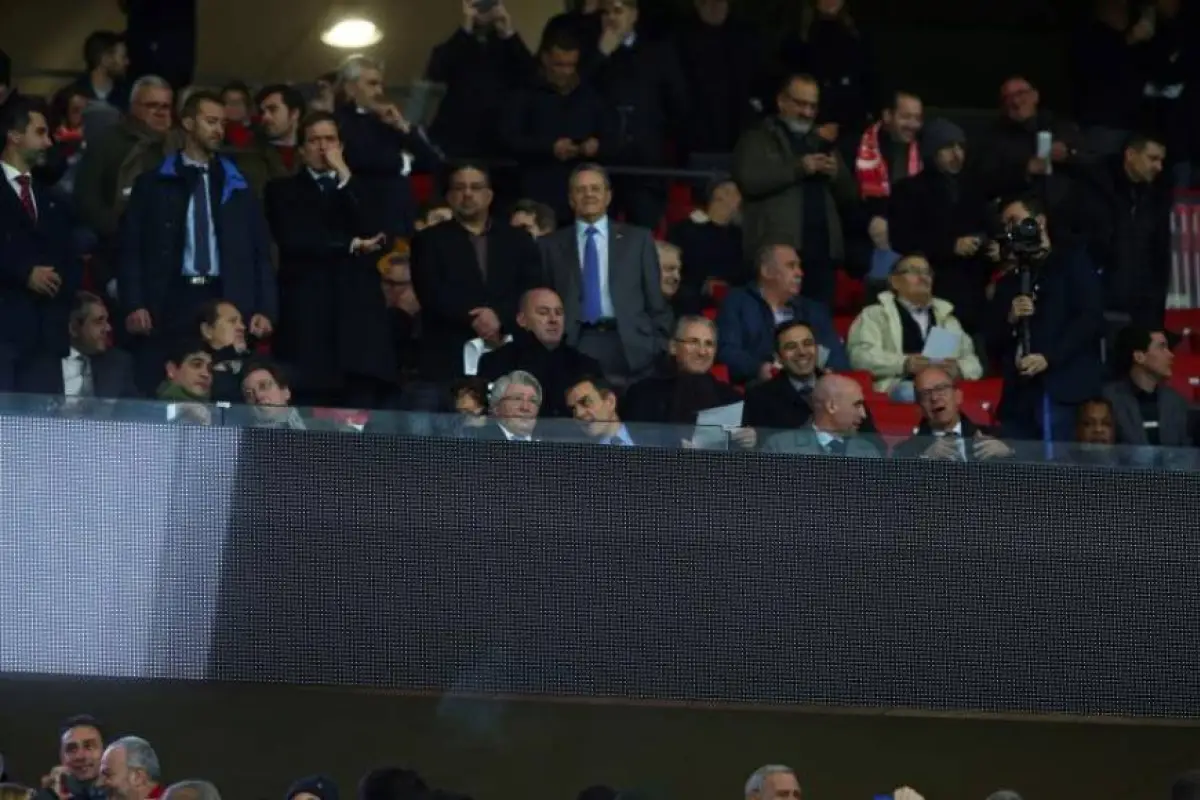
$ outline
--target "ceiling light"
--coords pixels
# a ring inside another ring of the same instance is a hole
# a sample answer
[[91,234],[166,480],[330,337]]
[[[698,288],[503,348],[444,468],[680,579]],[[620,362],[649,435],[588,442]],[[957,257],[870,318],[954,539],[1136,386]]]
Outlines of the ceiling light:
[[327,45],[338,49],[355,49],[367,47],[377,44],[382,38],[382,33],[374,23],[364,18],[346,18],[339,21],[326,30],[321,36],[321,41]]

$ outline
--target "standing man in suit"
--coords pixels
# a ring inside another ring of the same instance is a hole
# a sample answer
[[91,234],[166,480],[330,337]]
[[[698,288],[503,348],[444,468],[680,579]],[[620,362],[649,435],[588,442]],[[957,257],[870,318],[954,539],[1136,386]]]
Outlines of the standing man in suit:
[[447,197],[454,219],[425,229],[414,240],[412,259],[412,282],[422,310],[424,352],[419,370],[424,380],[447,384],[464,374],[463,345],[477,337],[489,348],[499,347],[517,327],[516,317],[522,294],[541,283],[541,263],[537,245],[527,233],[491,216],[493,194],[488,173],[481,166],[463,165],[455,168],[449,177]]
[[819,379],[812,393],[812,424],[798,430],[779,433],[768,438],[762,450],[807,455],[829,455],[865,458],[878,458],[881,454],[869,440],[855,436],[866,417],[866,408],[861,386],[852,379],[843,376],[828,374]]
[[110,347],[109,343],[112,332],[108,310],[102,298],[90,292],[79,291],[74,296],[69,315],[68,327],[70,344],[68,352],[63,355],[45,354],[25,362],[18,377],[18,391],[40,395],[64,397],[68,400],[95,398],[120,399],[137,397],[132,359],[126,352]]
[[12,391],[15,387],[17,366],[21,360],[47,355],[60,357],[68,350],[67,323],[71,300],[82,281],[82,267],[69,248],[71,225],[67,211],[42,187],[35,184],[30,171],[42,163],[52,143],[44,109],[34,100],[18,97],[6,104],[0,114],[0,133],[4,138],[0,161],[5,186],[0,188],[0,377],[0,391]]
[[[271,334],[277,313],[276,283],[271,258],[271,242],[262,210],[243,175],[229,159],[217,155],[224,138],[224,106],[218,94],[198,90],[189,96],[180,114],[185,141],[182,150],[169,154],[159,167],[137,178],[122,223],[119,263],[119,295],[127,311],[125,327],[134,336],[161,338],[172,333],[189,333],[198,309],[206,302],[219,298],[229,299],[249,322],[249,334],[260,339]],[[139,352],[139,377],[148,380],[150,389],[158,381],[162,363],[162,350],[151,342]]]
[[611,221],[607,214],[612,198],[611,183],[604,168],[587,162],[574,169],[569,180],[569,201],[576,218],[575,223],[540,240],[550,283],[564,301],[567,343],[599,361],[608,380],[622,387],[651,372],[671,333],[672,314],[662,293],[657,253],[649,230]]
[[297,394],[303,397],[302,404],[378,409],[386,402],[396,383],[397,371],[387,308],[373,254],[382,249],[385,236],[374,209],[360,196],[361,184],[345,163],[337,122],[328,112],[313,112],[301,124],[300,159],[304,167],[298,174],[269,181],[264,195],[269,226],[279,249],[280,324],[277,340],[277,355],[299,375]]

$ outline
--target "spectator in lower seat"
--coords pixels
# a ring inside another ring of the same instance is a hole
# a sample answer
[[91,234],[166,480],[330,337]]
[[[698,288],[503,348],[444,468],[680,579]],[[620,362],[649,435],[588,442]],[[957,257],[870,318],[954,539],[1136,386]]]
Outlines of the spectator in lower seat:
[[1130,326],[1122,330],[1117,337],[1115,350],[1118,367],[1124,376],[1104,387],[1104,396],[1112,405],[1116,428],[1116,439],[1121,445],[1176,447],[1190,447],[1198,443],[1194,428],[1189,422],[1189,403],[1167,383],[1171,379],[1174,357],[1165,331]]
[[[695,426],[699,412],[739,402],[743,398],[732,387],[717,380],[710,374],[717,350],[717,328],[711,321],[703,317],[695,316],[680,318],[668,349],[673,362],[666,373],[639,381],[629,388],[622,406],[622,418],[629,422]],[[742,448],[753,448],[758,438],[754,429],[742,426],[731,433],[734,444]]]
[[540,412],[542,417],[570,417],[570,410],[565,401],[565,391],[582,376],[601,374],[599,362],[564,343],[563,302],[553,290],[541,288],[527,291],[522,298],[516,320],[518,329],[513,332],[511,342],[497,349],[487,352],[480,358],[477,375],[489,383],[508,373],[520,370],[535,375],[546,394]]
[[159,759],[151,745],[141,737],[127,736],[117,740],[108,746],[101,759],[100,774],[97,787],[106,791],[109,800],[151,800],[162,796],[164,789]]
[[756,770],[747,780],[744,787],[744,800],[801,800],[801,789],[796,773],[792,768],[782,765],[766,765]]
[[462,378],[452,384],[449,391],[452,408],[463,417],[467,426],[472,427],[478,427],[484,425],[487,421],[486,413],[488,406],[488,383],[480,378],[473,376]]
[[42,787],[33,800],[103,800],[106,793],[95,785],[100,773],[101,757],[104,750],[104,737],[100,723],[89,715],[77,715],[66,720],[61,727],[59,739],[59,762],[41,781]]
[[212,382],[212,354],[206,343],[200,339],[183,337],[169,344],[165,366],[165,378],[156,390],[156,397],[161,400],[200,403],[207,403],[211,400]]
[[35,794],[33,789],[17,784],[7,782],[6,777],[0,772],[0,800],[35,800]]
[[[894,400],[912,403],[912,377],[931,365],[941,367],[957,379],[976,380],[983,376],[983,368],[976,354],[972,338],[965,333],[950,303],[933,295],[934,274],[928,261],[922,255],[909,255],[894,264],[890,278],[891,290],[880,293],[876,303],[865,308],[854,321],[848,336],[850,362],[854,369],[870,372],[875,379],[874,386],[876,391],[892,394]],[[931,333],[937,327],[957,337],[957,347],[954,357],[931,359],[923,354]]]
[[512,210],[510,218],[510,224],[526,231],[536,240],[548,235],[557,228],[557,224],[554,210],[546,204],[529,199],[522,199],[515,204]]
[[681,250],[675,245],[665,241],[656,241],[655,245],[659,263],[660,281],[663,296],[676,318],[689,315],[697,315],[703,312],[705,305],[699,293],[690,286],[684,286],[682,282],[683,266]]
[[284,370],[279,365],[264,359],[255,359],[246,363],[241,375],[241,399],[253,409],[252,424],[256,427],[289,429],[294,430],[344,430],[334,422],[309,417],[291,405],[292,397],[290,382]]
[[216,786],[208,781],[194,780],[188,780],[173,784],[166,789],[162,796],[164,800],[221,800],[220,794]]
[[1177,778],[1172,787],[1170,800],[1200,800],[1200,770],[1196,770],[1184,774]]
[[1086,401],[1079,406],[1076,421],[1074,444],[1068,449],[1066,460],[1074,463],[1104,466],[1115,466],[1123,463],[1122,452],[1113,446],[1116,444],[1116,424],[1112,403],[1103,397]]
[[893,448],[893,456],[903,458],[919,458],[958,461],[983,461],[1013,456],[1014,450],[961,413],[962,393],[955,385],[955,375],[941,366],[929,366],[915,375],[913,381],[916,399],[922,413],[922,421],[916,434]]
[[470,437],[480,439],[526,442],[533,441],[533,433],[537,425],[539,412],[544,397],[542,388],[536,377],[529,373],[518,370],[500,377],[491,386],[488,399],[490,422],[470,431]]
[[817,366],[837,371],[850,369],[850,362],[845,349],[835,330],[827,306],[800,294],[805,273],[795,249],[789,245],[771,244],[760,248],[756,260],[758,278],[754,284],[732,290],[723,302],[717,321],[720,338],[719,362],[728,365],[734,383],[769,380],[777,370],[773,359],[774,331],[778,324],[794,319],[806,321],[816,335],[821,349]]
[[580,422],[586,434],[598,444],[614,446],[631,446],[636,443],[618,413],[618,398],[612,385],[600,377],[586,377],[567,389],[566,403],[575,419]]
[[339,790],[337,784],[329,777],[325,775],[313,775],[299,780],[290,786],[285,795],[284,800],[339,800]]
[[763,451],[813,455],[830,455],[866,458],[880,458],[880,452],[870,440],[857,435],[867,413],[862,390],[858,383],[848,377],[829,374],[818,380],[811,397],[813,413],[811,425],[799,429],[777,433],[769,437],[763,447]]
[[421,331],[421,308],[412,283],[410,246],[406,240],[397,240],[391,251],[377,261],[382,277],[382,285],[386,304],[393,347],[397,361],[397,373],[400,383],[404,386],[417,379],[420,363]]
[[687,219],[672,225],[667,234],[667,240],[680,248],[683,262],[689,266],[683,280],[685,285],[694,294],[712,299],[714,282],[723,282],[730,285],[740,285],[745,282],[743,236],[740,221],[742,197],[736,182],[727,177],[715,180],[704,188],[703,210],[697,209]]
[[125,352],[109,346],[112,332],[108,311],[103,300],[97,295],[82,291],[76,294],[69,317],[70,350],[65,357],[44,356],[25,362],[18,374],[17,385],[18,391],[42,395],[61,396],[67,398],[99,398],[120,399],[137,397],[132,358]]
[[236,306],[225,300],[219,299],[205,303],[198,312],[197,319],[198,332],[212,354],[213,383],[211,393],[212,400],[218,402],[238,402],[242,399],[241,376],[244,362],[252,355],[246,339],[246,329],[241,313]]

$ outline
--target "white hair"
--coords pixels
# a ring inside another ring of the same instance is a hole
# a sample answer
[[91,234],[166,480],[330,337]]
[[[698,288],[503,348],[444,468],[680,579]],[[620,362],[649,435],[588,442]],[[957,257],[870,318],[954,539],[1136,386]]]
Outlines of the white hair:
[[177,795],[181,795],[190,800],[221,800],[220,794],[215,785],[210,782],[196,779],[190,779],[174,783],[165,790],[162,800],[173,800]]
[[131,87],[130,98],[135,98],[142,91],[146,89],[164,89],[172,92],[172,87],[170,83],[162,77],[155,75],[144,75],[135,81]]
[[382,63],[365,55],[358,54],[348,57],[339,67],[337,73],[338,84],[342,85],[357,80],[365,70],[374,70],[383,71]]
[[676,324],[673,336],[677,341],[686,328],[692,325],[700,324],[706,326],[711,332],[715,340],[717,334],[717,330],[714,322],[706,317],[701,315],[685,315],[680,318]]
[[146,740],[136,736],[125,736],[111,743],[109,749],[120,747],[124,749],[126,754],[126,764],[128,769],[140,769],[147,773],[151,780],[158,782],[161,778],[160,762],[156,753],[152,747]]
[[495,409],[504,398],[510,386],[528,386],[535,389],[535,401],[540,408],[543,396],[543,389],[537,378],[529,372],[521,370],[516,370],[505,375],[496,380],[489,389],[489,407]]
[[747,799],[761,794],[766,780],[769,776],[777,774],[786,774],[795,775],[795,771],[789,766],[777,764],[768,764],[757,769],[750,775],[745,784],[744,794]]

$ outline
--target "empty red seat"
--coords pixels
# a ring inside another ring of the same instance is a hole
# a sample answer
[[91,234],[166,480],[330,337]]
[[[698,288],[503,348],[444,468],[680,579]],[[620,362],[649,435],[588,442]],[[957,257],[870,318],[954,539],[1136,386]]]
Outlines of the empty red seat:
[[718,309],[714,307],[707,307],[702,309],[702,313],[706,318],[710,320],[715,321],[718,315]]
[[856,381],[862,389],[865,398],[868,398],[875,393],[874,386],[874,376],[869,371],[861,370],[852,370],[841,374]]
[[410,177],[410,183],[414,199],[415,199],[418,206],[430,202],[434,194],[433,176],[426,173],[413,173]]
[[840,269],[835,272],[834,312],[840,314],[848,314],[855,317],[864,305],[865,297],[865,285],[862,280],[851,277]]
[[667,205],[665,215],[666,224],[673,224],[688,218],[694,208],[693,203],[691,185],[685,181],[671,180],[668,185]]
[[729,369],[725,364],[715,363],[710,371],[710,373],[714,378],[723,383],[729,384],[731,380]]
[[711,296],[714,302],[719,304],[724,301],[730,290],[729,284],[721,280],[713,280],[711,284]]
[[974,422],[979,425],[990,426],[995,424],[995,417],[1003,389],[1003,380],[999,378],[986,378],[974,381],[963,381],[958,384],[963,396],[962,412]]
[[847,341],[849,332],[856,317],[855,315],[837,315],[833,317],[833,323],[835,330],[839,337],[843,342]]
[[1200,389],[1200,355],[1188,354],[1176,354],[1171,377],[1169,385],[1191,402],[1196,400],[1197,394]]
[[920,411],[917,405],[896,403],[876,395],[877,399],[869,400],[868,406],[877,431],[890,449],[896,444],[912,436],[920,423]]

